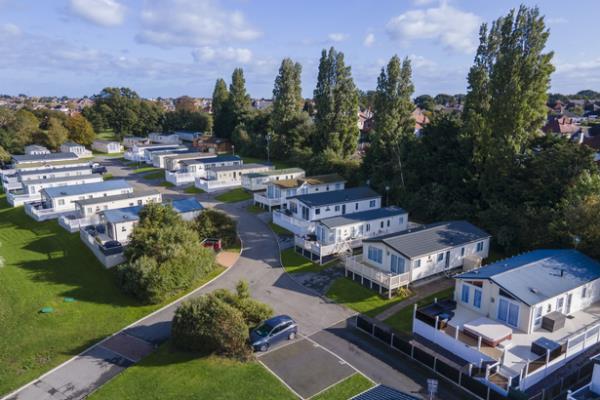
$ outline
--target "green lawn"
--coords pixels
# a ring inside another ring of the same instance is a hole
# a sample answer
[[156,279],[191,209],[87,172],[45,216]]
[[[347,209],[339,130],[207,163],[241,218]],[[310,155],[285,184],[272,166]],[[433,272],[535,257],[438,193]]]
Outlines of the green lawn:
[[[121,293],[115,283],[113,272],[104,268],[82,242],[77,234],[69,234],[54,221],[39,223],[27,216],[21,208],[9,208],[2,195],[0,202],[0,313],[0,396],[35,378],[96,342],[163,305],[141,305],[132,298]],[[54,313],[40,315],[39,310],[46,306],[54,307]],[[76,302],[65,302],[64,297],[74,297]],[[217,269],[210,277],[216,276],[223,269]]]
[[311,400],[346,400],[363,392],[374,386],[372,382],[362,375],[356,372],[355,374],[347,378],[316,396],[311,398]]
[[249,213],[257,214],[261,213],[266,212],[266,210],[259,206],[253,204],[246,207],[246,211],[251,212]]
[[184,193],[189,194],[200,194],[205,193],[205,191],[194,186],[191,186],[184,189]]
[[[161,171],[161,169],[159,168],[148,166],[144,166],[135,169],[130,173],[135,174],[140,174],[152,172]],[[133,164],[139,164],[137,163],[133,162],[135,163]]]
[[290,231],[282,227],[271,222],[268,224],[272,231],[278,235],[287,236],[293,236],[293,232]]
[[142,399],[149,400],[193,400],[200,399],[223,400],[253,399],[270,400],[292,400],[297,399],[278,379],[257,362],[248,362],[244,363],[214,356],[205,356],[176,350],[167,342],[155,353],[146,358],[138,364],[128,369],[87,398],[93,400],[117,399],[126,400]]
[[114,153],[109,154],[107,153],[101,152],[94,150],[92,152],[94,156],[102,156],[108,158],[122,158],[124,154],[124,152]]
[[384,298],[378,294],[375,290],[371,290],[350,279],[342,277],[337,279],[330,287],[326,294],[327,297],[360,313],[373,317],[377,315],[394,304],[407,298],[408,296],[397,295],[390,299]]
[[283,266],[288,273],[296,273],[317,272],[322,271],[336,261],[331,261],[323,265],[319,265],[318,263],[315,263],[295,252],[293,248],[287,249],[281,252],[281,257]]
[[117,140],[117,139],[112,129],[110,129],[108,130],[102,131],[97,133],[96,135],[96,139],[101,140]]
[[230,203],[243,201],[251,199],[252,195],[241,188],[236,188],[215,197],[216,200],[226,203]]
[[146,180],[151,180],[164,179],[165,175],[164,170],[160,169],[156,170],[145,174],[141,177]]
[[[412,331],[412,318],[414,306],[413,305],[409,305],[384,321],[384,322],[400,332],[410,334]],[[452,287],[433,294],[416,302],[420,306],[425,305],[433,302],[436,297],[439,299],[449,297],[455,289]]]
[[114,176],[112,175],[113,174],[107,173],[103,175],[103,180],[105,181],[109,180],[114,179]]
[[159,185],[164,187],[167,188],[172,188],[176,186],[172,183],[167,181],[163,181],[159,183]]

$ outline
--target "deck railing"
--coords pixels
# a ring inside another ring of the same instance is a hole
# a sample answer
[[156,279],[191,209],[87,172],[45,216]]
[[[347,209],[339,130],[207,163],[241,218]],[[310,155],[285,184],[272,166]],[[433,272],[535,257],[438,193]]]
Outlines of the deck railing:
[[365,278],[382,286],[389,290],[393,290],[403,286],[407,286],[410,282],[410,272],[399,274],[388,273],[373,267],[367,265],[362,262],[362,255],[347,257],[345,263],[346,272],[351,272],[359,275],[363,278]]

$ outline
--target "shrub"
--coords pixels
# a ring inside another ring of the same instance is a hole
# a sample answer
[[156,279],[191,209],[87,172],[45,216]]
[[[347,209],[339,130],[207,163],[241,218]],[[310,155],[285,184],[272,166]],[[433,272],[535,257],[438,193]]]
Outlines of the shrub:
[[236,308],[241,312],[246,323],[251,328],[255,327],[261,322],[269,318],[273,315],[273,309],[268,305],[251,298],[247,281],[241,279],[236,286],[236,293],[232,293],[231,291],[224,289],[218,289],[213,292],[215,296],[230,305]]
[[245,359],[250,356],[251,350],[248,344],[249,338],[248,328],[240,311],[219,298],[214,294],[209,294],[183,302],[176,311],[173,319],[172,334],[174,344],[181,349],[210,353],[215,353],[230,357]]
[[199,214],[196,218],[193,224],[198,234],[201,239],[208,238],[221,238],[224,247],[229,247],[235,245],[237,241],[237,232],[235,220],[224,213],[216,210],[208,209]]

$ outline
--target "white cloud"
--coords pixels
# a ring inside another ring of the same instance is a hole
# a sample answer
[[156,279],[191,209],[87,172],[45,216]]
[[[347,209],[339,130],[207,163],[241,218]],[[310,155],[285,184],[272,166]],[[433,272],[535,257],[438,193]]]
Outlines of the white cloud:
[[21,34],[21,30],[17,25],[10,23],[5,23],[7,24],[0,25],[0,34],[4,36],[11,36],[13,37],[18,36]]
[[244,16],[241,12],[224,10],[211,0],[147,0],[141,14],[142,30],[136,37],[140,42],[163,46],[210,46],[223,42],[234,40],[246,41],[253,40],[259,37],[261,33],[247,23]]
[[476,47],[477,34],[480,18],[475,14],[462,11],[442,2],[439,6],[421,10],[411,10],[390,19],[386,26],[386,31],[390,38],[405,44],[417,39],[432,39],[438,41],[446,47],[458,51],[468,53],[473,51]]
[[365,37],[363,42],[364,46],[369,47],[370,47],[374,44],[375,40],[375,35],[372,33],[368,33]]
[[70,0],[70,10],[78,16],[95,24],[103,26],[114,26],[119,25],[123,22],[125,14],[125,7],[116,0]]
[[407,57],[411,60],[411,64],[414,69],[420,69],[424,70],[433,71],[436,69],[437,65],[435,62],[425,57],[413,54],[412,54]]
[[418,6],[423,6],[431,4],[436,2],[438,0],[414,0],[414,4]]
[[567,19],[563,17],[547,17],[546,20],[547,24],[551,25],[555,25],[564,24],[568,23],[568,19]]
[[232,61],[237,63],[248,64],[252,59],[252,51],[246,48],[235,48],[231,47],[223,48],[215,48],[208,46],[204,46],[193,51],[192,56],[196,62],[205,61]]
[[331,33],[328,35],[328,39],[334,42],[341,42],[347,39],[348,37],[348,35],[343,33]]

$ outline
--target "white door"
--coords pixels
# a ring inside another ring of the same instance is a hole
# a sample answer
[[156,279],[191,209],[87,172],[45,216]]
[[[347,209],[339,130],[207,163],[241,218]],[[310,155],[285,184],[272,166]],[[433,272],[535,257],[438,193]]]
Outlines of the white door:
[[566,304],[566,309],[565,314],[569,314],[571,313],[572,301],[572,295],[571,293],[567,295]]
[[564,311],[564,304],[565,298],[563,297],[561,297],[557,299],[556,307],[556,311],[563,313]]

